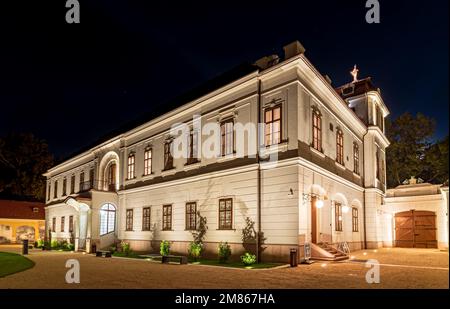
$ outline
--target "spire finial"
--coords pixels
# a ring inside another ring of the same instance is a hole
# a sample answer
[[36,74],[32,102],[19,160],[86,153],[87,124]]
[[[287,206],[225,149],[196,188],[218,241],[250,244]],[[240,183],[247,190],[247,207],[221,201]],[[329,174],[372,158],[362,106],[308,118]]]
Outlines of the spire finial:
[[358,80],[357,76],[358,77],[359,68],[358,70],[356,65],[355,63],[353,70],[351,71],[350,72],[350,73],[353,77],[353,83],[357,82]]

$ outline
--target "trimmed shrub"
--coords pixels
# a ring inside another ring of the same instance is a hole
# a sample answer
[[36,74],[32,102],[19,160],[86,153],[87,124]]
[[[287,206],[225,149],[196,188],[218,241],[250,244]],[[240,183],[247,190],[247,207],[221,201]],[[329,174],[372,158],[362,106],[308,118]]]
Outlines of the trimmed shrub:
[[130,249],[130,244],[122,241],[121,243],[122,251],[125,255],[125,256],[129,256],[132,252],[131,247]]
[[170,254],[170,245],[169,241],[167,241],[163,240],[162,242],[161,240],[160,247],[160,253],[162,256],[166,256]]
[[256,262],[256,255],[251,254],[247,252],[245,254],[241,256],[241,260],[245,266],[249,266],[255,264]]
[[219,262],[222,263],[226,263],[231,255],[231,249],[230,245],[226,242],[220,242],[218,246],[218,250]]
[[190,257],[196,262],[201,255],[201,254],[203,247],[201,243],[191,242],[189,245],[188,252]]
[[57,249],[59,246],[59,244],[57,240],[55,239],[51,240],[51,241],[50,245],[52,249]]

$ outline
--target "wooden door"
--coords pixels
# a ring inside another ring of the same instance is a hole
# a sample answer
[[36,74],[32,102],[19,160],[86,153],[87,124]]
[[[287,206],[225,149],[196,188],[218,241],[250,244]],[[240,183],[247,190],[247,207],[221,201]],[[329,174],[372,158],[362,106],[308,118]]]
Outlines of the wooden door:
[[426,211],[418,211],[412,210],[410,211],[402,212],[395,214],[395,243],[396,247],[413,248],[437,248],[435,215],[434,212]]

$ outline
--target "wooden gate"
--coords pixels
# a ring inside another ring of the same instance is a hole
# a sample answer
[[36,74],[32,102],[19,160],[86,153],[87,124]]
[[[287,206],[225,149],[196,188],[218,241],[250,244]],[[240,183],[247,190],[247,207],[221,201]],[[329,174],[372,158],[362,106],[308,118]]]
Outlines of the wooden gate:
[[434,212],[428,211],[418,211],[413,210],[409,211],[401,212],[395,215],[395,243],[396,247],[415,248],[437,248],[436,231],[436,216]]

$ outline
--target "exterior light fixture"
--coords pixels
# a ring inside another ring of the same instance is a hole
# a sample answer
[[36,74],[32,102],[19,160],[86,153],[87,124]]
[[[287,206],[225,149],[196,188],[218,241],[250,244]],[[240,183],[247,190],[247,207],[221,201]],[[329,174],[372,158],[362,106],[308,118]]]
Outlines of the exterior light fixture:
[[316,208],[320,209],[321,208],[325,205],[324,204],[323,200],[317,199],[319,200],[316,200],[315,204]]
[[344,213],[348,213],[349,209],[350,210],[349,206],[345,205],[342,207],[343,214]]

